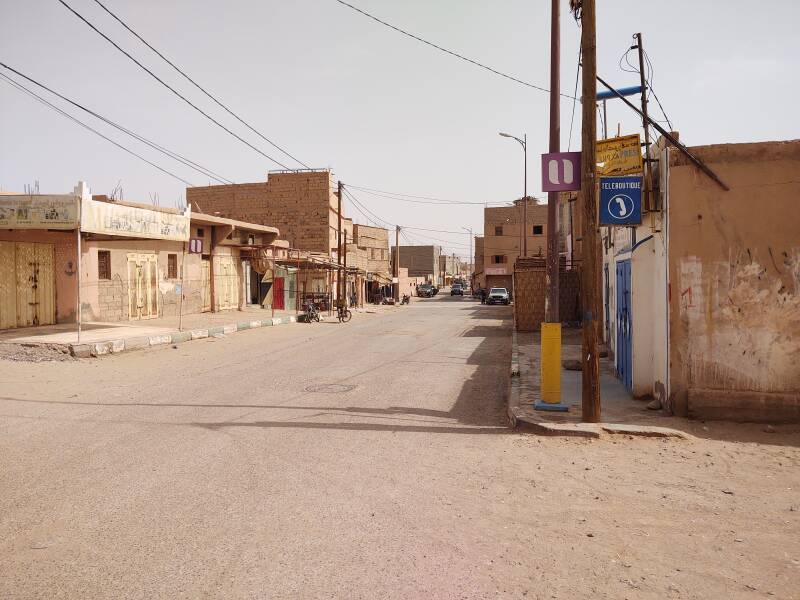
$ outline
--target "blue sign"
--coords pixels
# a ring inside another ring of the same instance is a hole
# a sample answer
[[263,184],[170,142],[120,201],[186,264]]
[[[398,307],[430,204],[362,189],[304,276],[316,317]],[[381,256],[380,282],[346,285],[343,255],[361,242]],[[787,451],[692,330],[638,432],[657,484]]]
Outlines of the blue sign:
[[641,224],[642,176],[623,176],[619,177],[600,177],[600,202],[599,219],[600,225],[612,226],[619,225],[632,225]]

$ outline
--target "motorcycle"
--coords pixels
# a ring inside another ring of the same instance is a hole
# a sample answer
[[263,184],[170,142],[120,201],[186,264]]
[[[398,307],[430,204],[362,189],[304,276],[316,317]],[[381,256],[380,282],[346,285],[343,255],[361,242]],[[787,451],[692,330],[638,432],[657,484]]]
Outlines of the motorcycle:
[[400,304],[403,305],[411,304],[410,303],[410,296],[407,294],[403,294]]
[[309,323],[315,322],[320,322],[320,313],[315,303],[309,302],[304,306],[305,316],[305,321]]

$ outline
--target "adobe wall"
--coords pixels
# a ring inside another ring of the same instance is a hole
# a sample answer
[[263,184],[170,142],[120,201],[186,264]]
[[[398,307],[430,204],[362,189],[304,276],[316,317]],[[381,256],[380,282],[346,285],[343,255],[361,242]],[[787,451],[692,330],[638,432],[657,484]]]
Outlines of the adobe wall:
[[740,419],[800,419],[800,210],[800,140],[691,148],[732,188],[727,193],[676,152],[672,152],[669,177],[670,332],[671,390],[669,405],[677,414]]

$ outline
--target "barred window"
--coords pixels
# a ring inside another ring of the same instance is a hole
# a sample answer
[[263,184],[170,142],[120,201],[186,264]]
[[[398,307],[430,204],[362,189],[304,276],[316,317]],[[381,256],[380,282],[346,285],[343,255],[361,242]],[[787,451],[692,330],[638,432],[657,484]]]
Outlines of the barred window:
[[98,253],[98,280],[111,280],[111,274],[110,251],[106,251],[100,250]]
[[178,275],[177,254],[168,254],[168,263],[167,265],[168,269],[167,279],[177,279]]
[[495,226],[495,236],[502,236],[503,234],[503,227],[502,225],[500,226]]
[[542,235],[543,233],[543,225],[533,225],[533,235]]

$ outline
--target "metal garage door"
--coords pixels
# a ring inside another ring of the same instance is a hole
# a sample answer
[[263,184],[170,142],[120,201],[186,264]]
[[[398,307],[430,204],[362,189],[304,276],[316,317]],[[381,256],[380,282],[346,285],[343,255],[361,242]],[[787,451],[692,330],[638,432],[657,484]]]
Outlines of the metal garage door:
[[0,242],[0,328],[23,327],[54,324],[55,320],[54,246],[50,244],[17,242]]

